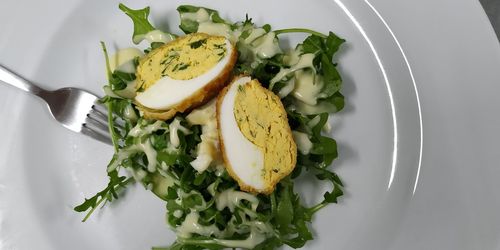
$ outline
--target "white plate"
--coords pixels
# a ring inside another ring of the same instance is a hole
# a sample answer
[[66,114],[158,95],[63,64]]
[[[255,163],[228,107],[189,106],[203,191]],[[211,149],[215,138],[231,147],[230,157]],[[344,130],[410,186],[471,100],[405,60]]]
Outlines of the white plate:
[[[317,238],[305,247],[311,249],[500,249],[500,198],[498,194],[500,170],[496,155],[500,149],[499,86],[500,47],[478,2],[390,1],[257,1],[227,1],[214,2],[182,1],[217,8],[223,17],[239,21],[248,13],[257,24],[270,23],[274,28],[305,27],[326,32],[332,30],[349,41],[336,58],[343,77],[347,106],[332,122],[334,137],[338,140],[340,157],[333,166],[346,183],[346,194],[337,205],[332,205],[315,216],[313,226]],[[164,222],[164,204],[139,186],[131,189],[124,198],[98,212],[86,223],[80,223],[82,216],[71,208],[106,185],[105,167],[113,151],[107,146],[64,129],[53,120],[39,100],[7,86],[0,85],[0,110],[2,138],[0,145],[0,249],[147,249],[172,242],[174,237]],[[6,0],[0,3],[0,62],[48,88],[78,86],[99,93],[104,80],[104,64],[98,41],[103,40],[113,49],[131,46],[132,23],[112,1],[55,0],[36,2]],[[152,6],[152,19],[157,26],[177,32],[178,18],[175,9],[180,1],[129,1],[132,7]],[[320,197],[311,186],[301,182],[308,197]],[[292,36],[289,41],[298,41],[303,36]]]

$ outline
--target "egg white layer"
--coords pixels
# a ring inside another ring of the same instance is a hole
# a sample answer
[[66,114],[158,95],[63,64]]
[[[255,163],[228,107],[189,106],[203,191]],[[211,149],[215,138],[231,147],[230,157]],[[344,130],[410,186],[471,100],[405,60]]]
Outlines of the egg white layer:
[[194,78],[187,80],[181,80],[173,79],[167,76],[162,77],[158,81],[142,92],[138,92],[135,100],[145,107],[157,110],[165,110],[170,108],[181,102],[192,95],[197,91],[205,86],[218,76],[224,69],[230,60],[233,48],[229,40],[226,39],[226,52],[223,58],[214,66],[206,72]]
[[230,86],[221,103],[219,114],[221,139],[223,139],[225,156],[233,171],[245,184],[252,187],[257,190],[262,190],[265,186],[265,182],[263,178],[264,164],[264,154],[258,147],[246,138],[239,128],[234,113],[234,109],[236,96],[239,86],[245,85],[251,81],[251,77],[242,77],[237,80]]

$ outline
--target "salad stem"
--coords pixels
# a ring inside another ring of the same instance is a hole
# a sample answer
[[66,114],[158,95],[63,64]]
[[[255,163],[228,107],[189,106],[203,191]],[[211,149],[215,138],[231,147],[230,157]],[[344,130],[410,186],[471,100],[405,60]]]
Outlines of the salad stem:
[[112,72],[111,71],[109,57],[108,55],[106,46],[104,42],[102,41],[100,41],[101,46],[104,54],[106,67],[107,76],[108,82],[111,77]]
[[[108,200],[108,196],[113,194],[109,193],[107,195],[102,197],[97,201],[96,205],[92,207],[83,219],[82,222],[85,222],[95,210],[96,208],[100,206],[100,205],[103,201]],[[116,188],[116,191],[118,191],[133,181],[134,181],[133,177],[129,177],[120,185]]]
[[314,206],[307,209],[308,210],[310,215],[314,214],[315,213],[324,207],[328,205],[328,203],[326,202],[321,202]]
[[107,102],[106,104],[108,111],[108,128],[110,133],[113,146],[116,153],[118,153],[119,148],[118,147],[117,137],[116,133],[114,129],[114,122],[112,110],[112,102]]
[[[117,138],[116,134],[114,130],[114,123],[112,111],[112,103],[107,101],[106,105],[108,110],[108,126],[115,152],[117,153],[118,151],[118,147]],[[108,82],[111,79],[112,75],[109,58],[106,46],[104,42],[100,40],[100,42],[103,52],[105,59],[106,69]]]
[[273,31],[276,35],[290,33],[307,33],[318,36],[322,38],[326,38],[328,36],[324,34],[310,29],[302,28],[290,28],[288,29],[282,29]]

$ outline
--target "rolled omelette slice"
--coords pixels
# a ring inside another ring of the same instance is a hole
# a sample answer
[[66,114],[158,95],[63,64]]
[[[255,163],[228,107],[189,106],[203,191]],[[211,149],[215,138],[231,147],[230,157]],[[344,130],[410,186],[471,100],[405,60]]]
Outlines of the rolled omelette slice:
[[231,84],[222,90],[217,99],[217,119],[219,131],[219,140],[225,166],[230,176],[238,182],[240,189],[247,192],[269,194],[273,192],[277,183],[292,172],[296,164],[297,150],[288,121],[286,112],[280,98],[271,91],[263,87],[257,80],[253,80],[249,77],[244,76],[235,78]]
[[202,105],[217,95],[220,90],[226,85],[237,59],[237,51],[233,44],[226,38],[221,36],[213,36],[202,33],[193,33],[176,39],[152,51],[140,60],[137,69],[137,94],[134,101],[147,119],[166,120],[172,118],[176,113],[187,111]]

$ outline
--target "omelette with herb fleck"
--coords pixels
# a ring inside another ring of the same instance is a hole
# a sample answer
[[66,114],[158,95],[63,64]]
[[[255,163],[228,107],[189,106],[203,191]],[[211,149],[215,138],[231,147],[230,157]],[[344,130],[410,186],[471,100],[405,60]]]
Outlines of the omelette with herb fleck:
[[212,36],[202,33],[193,33],[176,39],[152,51],[144,57],[140,59],[137,68],[137,86],[138,92],[135,98],[136,103],[144,113],[145,118],[165,120],[172,118],[176,113],[181,112],[200,106],[214,97],[227,82],[237,58],[237,52],[232,43],[224,37],[218,36]]

